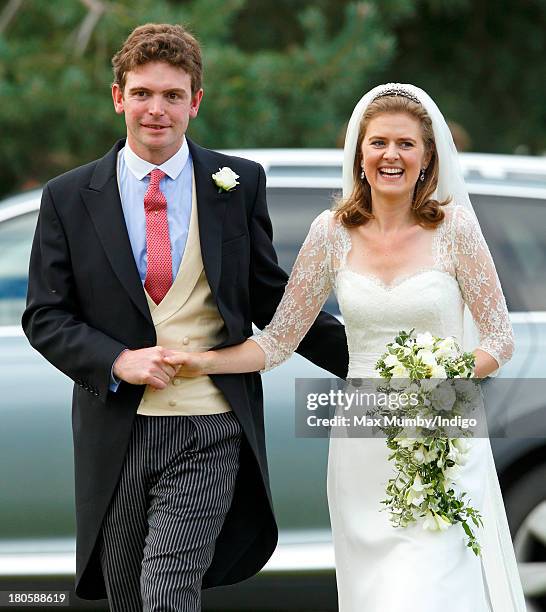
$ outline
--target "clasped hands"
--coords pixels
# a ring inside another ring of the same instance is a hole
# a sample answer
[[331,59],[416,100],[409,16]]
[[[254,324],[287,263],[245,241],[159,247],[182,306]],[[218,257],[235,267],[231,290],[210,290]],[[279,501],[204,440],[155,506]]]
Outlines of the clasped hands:
[[116,377],[131,384],[140,385],[146,385],[159,390],[166,388],[175,376],[188,377],[197,377],[205,374],[204,368],[205,364],[204,353],[193,353],[169,349],[159,346],[133,350],[128,349],[122,352],[115,361],[113,368],[113,372]]

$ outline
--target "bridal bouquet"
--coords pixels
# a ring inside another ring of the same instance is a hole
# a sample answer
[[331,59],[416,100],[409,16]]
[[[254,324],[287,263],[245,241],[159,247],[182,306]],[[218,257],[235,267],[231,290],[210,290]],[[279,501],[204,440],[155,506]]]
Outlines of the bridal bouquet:
[[[453,337],[439,338],[427,333],[414,335],[414,329],[409,332],[401,331],[376,363],[375,369],[386,382],[381,391],[401,393],[412,397],[413,401],[404,407],[404,417],[422,417],[413,422],[426,422],[426,426],[409,428],[397,426],[381,426],[387,437],[387,446],[392,452],[388,459],[394,462],[396,476],[388,481],[386,488],[387,498],[381,501],[390,512],[392,524],[403,527],[420,520],[424,529],[442,531],[457,523],[461,524],[468,538],[467,545],[476,555],[480,555],[480,547],[471,525],[478,527],[483,524],[479,512],[465,500],[466,491],[457,495],[452,486],[462,466],[466,463],[470,445],[463,437],[449,437],[441,419],[426,419],[427,415],[440,415],[450,418],[460,416],[470,405],[474,405],[479,394],[478,382],[474,380],[459,381],[450,379],[470,379],[473,373],[475,359],[472,353],[463,353]],[[437,421],[441,424],[431,428],[431,423]],[[461,429],[461,436],[470,433]]]

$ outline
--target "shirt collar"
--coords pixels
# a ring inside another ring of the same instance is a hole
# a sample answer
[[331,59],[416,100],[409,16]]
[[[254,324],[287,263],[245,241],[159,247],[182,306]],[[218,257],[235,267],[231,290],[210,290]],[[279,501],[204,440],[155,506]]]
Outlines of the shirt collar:
[[158,168],[173,180],[177,178],[186,164],[189,156],[189,149],[186,138],[184,137],[182,145],[174,155],[162,164],[158,166],[151,163],[141,158],[133,152],[127,141],[123,150],[124,160],[128,168],[137,179],[141,180],[150,173],[153,169]]

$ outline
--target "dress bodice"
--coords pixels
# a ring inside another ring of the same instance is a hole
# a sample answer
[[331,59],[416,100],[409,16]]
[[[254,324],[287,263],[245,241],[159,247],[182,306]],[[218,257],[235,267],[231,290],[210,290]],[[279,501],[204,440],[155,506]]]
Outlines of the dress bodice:
[[461,342],[463,327],[463,316],[464,302],[456,279],[447,272],[435,269],[422,270],[399,279],[389,285],[385,285],[381,280],[371,275],[357,273],[345,267],[338,275],[336,287],[337,297],[345,323],[350,358],[349,377],[369,375],[368,366],[373,359],[385,350],[386,344],[392,341],[399,331],[415,329],[417,333],[428,331],[440,337],[454,336]]
[[410,259],[407,273],[386,284],[378,276],[353,270],[346,262],[353,246],[349,232],[331,211],[325,211],[315,219],[297,258],[283,297],[271,322],[262,332],[252,337],[266,353],[266,369],[276,366],[290,356],[310,327],[331,291],[335,291],[345,323],[350,359],[349,376],[371,374],[370,363],[401,330],[423,332],[428,331],[440,337],[450,335],[462,342],[464,305],[468,306],[480,334],[479,348],[493,356],[500,365],[510,358],[513,348],[513,336],[505,301],[491,256],[475,217],[461,206],[450,205],[445,208],[445,220],[433,231],[430,252],[418,254],[419,263],[412,269]]

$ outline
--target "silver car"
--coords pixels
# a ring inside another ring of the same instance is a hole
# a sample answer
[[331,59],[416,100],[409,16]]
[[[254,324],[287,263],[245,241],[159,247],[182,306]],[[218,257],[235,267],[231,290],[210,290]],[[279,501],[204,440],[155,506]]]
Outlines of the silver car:
[[[2,424],[0,431],[0,590],[20,586],[46,589],[71,588],[75,565],[73,471],[70,419],[71,382],[49,364],[29,346],[19,324],[26,293],[28,261],[41,193],[34,191],[0,202],[0,417]],[[306,610],[316,612],[337,609],[333,553],[326,500],[327,439],[299,439],[294,432],[294,378],[327,377],[329,375],[297,355],[264,377],[267,441],[274,501],[280,528],[280,543],[274,555],[260,575],[239,585],[205,592],[204,607],[209,610]],[[516,352],[501,374],[505,379],[546,378],[546,283],[543,278],[546,267],[546,159],[506,156],[464,154],[460,155],[472,200],[499,272],[516,336]],[[529,609],[546,611],[546,397],[533,397],[514,417],[524,422],[532,437],[507,436],[501,428],[492,444]],[[341,150],[249,150],[229,152],[261,162],[268,176],[268,200],[280,264],[289,271],[314,216],[332,205],[332,197],[341,190]],[[332,296],[325,308],[339,316],[337,305]],[[96,604],[77,602],[78,607],[98,608]]]

